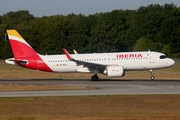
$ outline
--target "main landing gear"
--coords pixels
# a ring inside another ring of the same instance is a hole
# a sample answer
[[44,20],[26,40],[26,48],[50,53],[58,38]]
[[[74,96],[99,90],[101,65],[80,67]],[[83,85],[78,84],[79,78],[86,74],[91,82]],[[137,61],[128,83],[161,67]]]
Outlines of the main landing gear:
[[94,69],[93,72],[94,74],[91,78],[92,81],[97,81],[98,79],[98,75],[97,77],[98,70]]
[[97,74],[96,74],[92,76],[91,79],[93,81],[97,81],[98,79],[98,78]]
[[153,80],[156,78],[153,76],[153,71],[154,70],[150,69],[150,76],[151,74],[150,79]]

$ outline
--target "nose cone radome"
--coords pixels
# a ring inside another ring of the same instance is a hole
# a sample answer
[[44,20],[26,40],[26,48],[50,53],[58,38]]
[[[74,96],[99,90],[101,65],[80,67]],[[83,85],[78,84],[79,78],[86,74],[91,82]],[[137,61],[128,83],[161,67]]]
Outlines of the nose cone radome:
[[176,63],[175,62],[173,59],[169,59],[168,61],[168,65],[171,66],[172,66]]

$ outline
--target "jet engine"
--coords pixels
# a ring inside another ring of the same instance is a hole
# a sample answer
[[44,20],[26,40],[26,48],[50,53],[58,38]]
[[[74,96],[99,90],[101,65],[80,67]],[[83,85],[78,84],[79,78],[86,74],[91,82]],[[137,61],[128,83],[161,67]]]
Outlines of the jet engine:
[[108,66],[104,71],[103,73],[109,77],[120,77],[125,76],[125,71],[124,66]]

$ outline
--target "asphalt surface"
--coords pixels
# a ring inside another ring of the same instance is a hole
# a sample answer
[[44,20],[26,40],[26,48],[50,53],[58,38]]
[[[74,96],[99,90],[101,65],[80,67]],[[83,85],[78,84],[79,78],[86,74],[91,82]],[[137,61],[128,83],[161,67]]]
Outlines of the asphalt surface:
[[73,80],[53,79],[32,79],[10,80],[6,80],[0,79],[0,84],[9,84],[30,85],[58,85],[81,86],[94,87],[98,89],[88,90],[67,90],[47,91],[25,91],[5,92],[0,92],[0,97],[16,97],[37,96],[76,96],[95,95],[114,95],[135,94],[180,94],[180,80],[153,80],[155,81],[147,80],[117,80],[111,79],[95,81],[86,80]]

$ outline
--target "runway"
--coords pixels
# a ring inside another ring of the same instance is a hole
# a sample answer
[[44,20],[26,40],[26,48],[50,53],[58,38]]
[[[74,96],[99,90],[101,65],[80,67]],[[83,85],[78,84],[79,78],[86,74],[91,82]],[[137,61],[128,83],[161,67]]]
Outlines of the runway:
[[26,91],[6,92],[0,92],[0,97],[17,97],[38,96],[76,96],[97,95],[122,95],[129,94],[127,95],[138,94],[180,94],[180,80],[153,80],[155,81],[147,80],[117,80],[110,79],[97,81],[83,80],[77,80],[49,79],[43,80],[45,79],[32,79],[26,80],[28,79],[22,80],[24,79],[18,80],[4,80],[0,79],[0,84],[11,84],[32,85],[57,85],[82,86],[93,87],[97,89],[89,90],[68,90],[48,91]]

